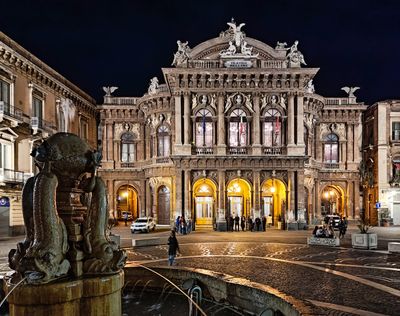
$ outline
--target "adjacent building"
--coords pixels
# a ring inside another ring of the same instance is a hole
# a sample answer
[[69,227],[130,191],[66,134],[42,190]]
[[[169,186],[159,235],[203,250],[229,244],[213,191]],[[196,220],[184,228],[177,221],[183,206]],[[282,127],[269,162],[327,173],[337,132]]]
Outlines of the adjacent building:
[[95,100],[54,70],[4,34],[0,32],[0,232],[0,236],[23,233],[23,222],[21,206],[21,192],[24,182],[36,172],[30,153],[33,147],[44,139],[57,132],[71,132],[79,135],[86,140],[95,148],[97,144]]
[[348,97],[324,97],[315,92],[313,80],[319,69],[307,67],[305,58],[298,48],[298,40],[291,46],[278,42],[275,48],[245,35],[241,26],[231,21],[228,29],[216,37],[190,48],[188,42],[177,41],[178,50],[173,57],[172,67],[162,68],[165,83],[160,84],[157,78],[151,79],[148,92],[140,97],[116,97],[111,94],[117,87],[105,87],[104,103],[98,106],[100,114],[99,137],[101,141],[103,158],[100,175],[106,180],[109,194],[110,211],[117,217],[124,211],[132,213],[133,217],[153,215],[159,224],[171,224],[179,214],[192,219],[197,228],[211,229],[215,226],[224,230],[227,217],[237,215],[255,218],[269,215],[273,225],[298,228],[307,223],[320,222],[324,215],[336,213],[354,219],[359,217],[361,205],[359,165],[361,161],[362,115],[367,106],[357,101],[354,95],[355,87],[344,87]]

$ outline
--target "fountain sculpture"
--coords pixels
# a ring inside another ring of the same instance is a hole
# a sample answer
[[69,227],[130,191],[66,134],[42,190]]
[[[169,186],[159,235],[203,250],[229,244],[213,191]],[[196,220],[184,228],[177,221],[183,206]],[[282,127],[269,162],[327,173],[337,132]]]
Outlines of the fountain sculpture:
[[24,285],[15,289],[8,297],[11,315],[50,315],[54,313],[58,315],[121,315],[121,288],[123,284],[123,269],[126,259],[126,253],[109,239],[107,230],[108,216],[106,187],[101,178],[95,175],[102,156],[97,150],[92,150],[87,143],[72,133],[57,133],[41,143],[31,154],[40,171],[37,175],[29,179],[24,186],[22,196],[23,215],[26,232],[25,240],[17,244],[17,249],[12,249],[9,254],[9,265],[15,272],[11,279],[5,285],[5,292],[11,292],[13,284],[26,277]]

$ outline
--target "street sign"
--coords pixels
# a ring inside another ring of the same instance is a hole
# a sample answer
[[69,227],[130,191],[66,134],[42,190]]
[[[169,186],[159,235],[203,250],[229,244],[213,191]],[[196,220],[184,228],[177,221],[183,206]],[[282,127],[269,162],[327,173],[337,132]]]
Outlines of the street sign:
[[376,206],[374,206],[378,209],[381,208],[381,203],[380,202],[376,202]]

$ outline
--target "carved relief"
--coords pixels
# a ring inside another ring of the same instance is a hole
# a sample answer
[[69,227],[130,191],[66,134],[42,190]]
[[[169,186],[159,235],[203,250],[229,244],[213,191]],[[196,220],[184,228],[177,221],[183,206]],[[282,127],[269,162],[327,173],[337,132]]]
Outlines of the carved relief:
[[159,186],[164,185],[168,187],[168,188],[172,188],[172,182],[170,177],[153,177],[149,178],[149,184],[153,190],[158,188]]
[[116,139],[120,139],[122,134],[129,131],[135,134],[135,138],[137,139],[141,137],[140,134],[140,124],[138,123],[131,123],[125,122],[123,123],[116,123],[115,125],[114,132],[115,130]]
[[242,93],[234,93],[226,97],[225,110],[224,112],[227,113],[230,109],[232,106],[236,106],[241,105],[246,107],[250,112],[250,113],[254,113],[251,94],[246,95]]
[[327,135],[331,133],[337,134],[339,136],[339,140],[341,141],[345,141],[346,139],[346,127],[344,123],[332,123],[328,124],[324,123],[320,123],[320,140],[323,141],[326,136]]

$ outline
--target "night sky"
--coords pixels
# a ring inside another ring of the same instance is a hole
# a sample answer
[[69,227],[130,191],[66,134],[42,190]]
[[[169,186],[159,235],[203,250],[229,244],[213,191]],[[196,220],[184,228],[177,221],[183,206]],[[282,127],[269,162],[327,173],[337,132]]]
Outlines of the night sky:
[[267,1],[215,1],[84,1],[40,1],[14,1],[7,2],[7,7],[0,12],[0,30],[9,36],[68,79],[101,102],[104,94],[101,87],[114,85],[120,87],[113,95],[122,96],[142,96],[147,90],[150,78],[157,76],[161,78],[161,67],[170,67],[177,46],[176,40],[188,41],[191,48],[202,42],[217,36],[229,27],[225,24],[234,16],[237,23],[247,23],[242,29],[249,37],[256,38],[275,48],[277,40],[287,42],[289,46],[296,40],[300,42],[298,48],[302,52],[309,67],[321,67],[314,81],[316,92],[326,97],[347,95],[339,89],[343,86],[361,86],[357,92],[358,100],[370,104],[380,100],[400,98],[400,1],[351,1],[322,1]]

